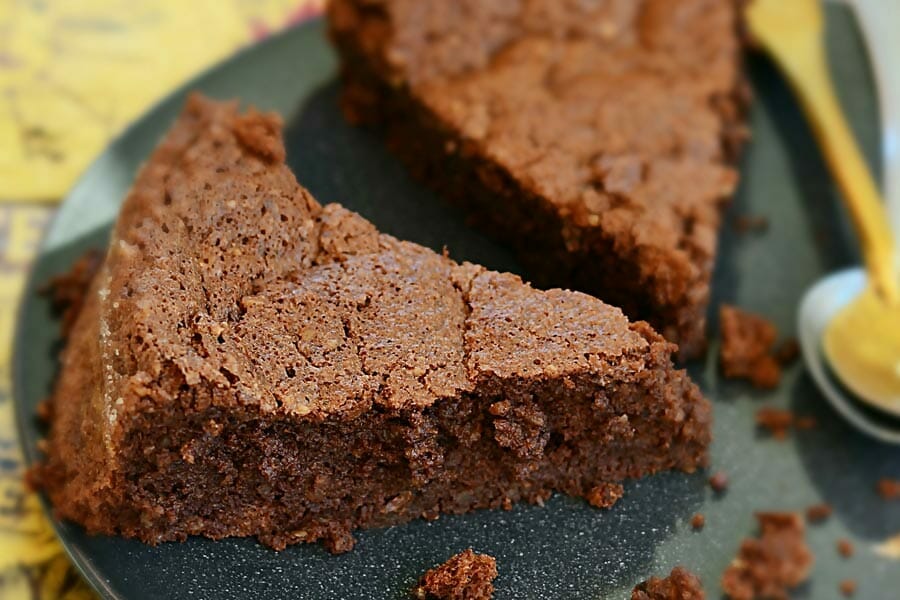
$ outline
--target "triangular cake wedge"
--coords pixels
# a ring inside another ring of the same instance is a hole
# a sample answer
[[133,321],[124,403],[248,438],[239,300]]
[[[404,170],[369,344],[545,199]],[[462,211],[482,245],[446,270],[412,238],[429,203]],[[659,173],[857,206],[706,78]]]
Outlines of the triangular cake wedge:
[[139,175],[122,208],[105,260],[90,286],[63,351],[61,374],[51,398],[47,463],[39,474],[58,515],[83,524],[89,532],[125,535],[153,543],[200,534],[214,538],[254,535],[275,548],[322,539],[333,552],[351,548],[353,530],[526,501],[541,502],[556,489],[608,506],[621,494],[621,481],[672,468],[690,471],[705,463],[710,434],[710,406],[684,372],[671,366],[672,346],[643,323],[629,323],[620,311],[586,295],[562,290],[535,291],[517,277],[454,261],[423,247],[381,234],[365,219],[337,205],[321,206],[298,184],[285,164],[278,118],[195,97]]
[[679,346],[682,358],[694,357],[704,350],[706,313],[721,209],[735,187],[738,176],[732,165],[746,136],[745,113],[747,94],[741,69],[741,43],[738,27],[739,3],[735,0],[612,0],[597,2],[542,0],[334,0],[328,4],[330,30],[341,58],[345,112],[351,120],[375,125],[416,176],[466,211],[473,222],[514,246],[537,285],[583,290],[623,309],[629,317],[646,320]]

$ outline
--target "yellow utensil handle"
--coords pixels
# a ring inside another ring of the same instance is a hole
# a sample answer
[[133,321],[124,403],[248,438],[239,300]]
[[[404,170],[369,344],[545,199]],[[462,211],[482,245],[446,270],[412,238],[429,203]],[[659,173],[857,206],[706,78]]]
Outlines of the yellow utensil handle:
[[877,186],[838,104],[826,65],[824,50],[820,34],[800,37],[790,53],[781,53],[781,63],[811,125],[831,171],[837,182],[861,243],[862,252],[869,273],[882,297],[893,305],[900,303],[900,293],[894,261],[894,242],[885,210]]

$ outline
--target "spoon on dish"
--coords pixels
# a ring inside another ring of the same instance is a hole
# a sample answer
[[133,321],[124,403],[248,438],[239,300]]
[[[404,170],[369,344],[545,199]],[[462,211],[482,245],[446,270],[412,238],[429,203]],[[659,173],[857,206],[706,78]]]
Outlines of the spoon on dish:
[[830,378],[822,362],[822,351],[842,384],[864,403],[884,413],[900,417],[900,286],[897,275],[894,241],[878,190],[841,111],[833,90],[826,64],[823,43],[824,17],[818,0],[752,0],[745,10],[750,33],[775,61],[793,89],[811,125],[830,169],[840,189],[860,242],[865,265],[865,275],[859,269],[830,276],[812,288],[801,303],[799,323],[801,346],[811,373],[835,408],[859,428],[885,441],[900,443],[900,427],[891,427],[879,422],[876,412],[861,410]]

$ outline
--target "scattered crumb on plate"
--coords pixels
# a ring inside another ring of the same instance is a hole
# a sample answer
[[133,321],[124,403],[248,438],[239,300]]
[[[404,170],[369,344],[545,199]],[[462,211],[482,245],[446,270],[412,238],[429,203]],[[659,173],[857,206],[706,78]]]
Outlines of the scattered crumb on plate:
[[767,430],[776,439],[781,440],[785,439],[794,422],[794,416],[792,412],[788,410],[771,407],[762,407],[756,411],[755,420],[757,426]]
[[674,568],[668,576],[664,578],[651,577],[650,579],[639,584],[632,590],[631,600],[704,600],[705,596],[700,579],[695,575],[681,566]]
[[494,589],[492,581],[498,576],[496,561],[491,555],[477,554],[470,548],[452,557],[444,563],[426,572],[412,591],[412,596],[418,600],[488,600],[492,597]]
[[817,427],[818,423],[817,419],[813,416],[806,415],[808,416],[802,416],[796,417],[794,424],[796,429],[806,430],[813,429]]
[[718,493],[722,493],[727,490],[729,483],[728,477],[725,472],[720,471],[711,476],[708,482],[711,488]]
[[854,595],[856,591],[857,583],[853,580],[845,580],[840,583],[839,587],[844,596],[850,597]]
[[805,524],[798,513],[756,513],[760,528],[760,537],[746,539],[742,542],[738,554],[722,575],[721,583],[726,596],[734,600],[752,600],[756,598],[786,598],[789,590],[806,581],[815,559],[805,540]]
[[760,316],[729,305],[721,305],[719,315],[721,342],[719,353],[720,366],[725,377],[737,379],[747,379],[756,387],[763,389],[772,389],[778,386],[781,376],[781,366],[772,353],[773,346],[777,337],[777,330],[771,322]]
[[696,530],[704,529],[705,523],[705,516],[701,513],[695,513],[691,519],[690,523],[692,528]]
[[767,230],[769,225],[769,219],[762,215],[738,215],[733,222],[733,227],[736,232],[741,234],[763,232]]
[[800,356],[800,346],[798,340],[794,337],[788,337],[779,344],[778,344],[774,351],[773,356],[778,363],[782,366],[786,366],[791,364]]
[[886,478],[882,478],[878,482],[876,487],[877,491],[882,498],[886,500],[893,500],[900,499],[900,480]]
[[832,507],[829,504],[821,503],[808,507],[806,510],[806,518],[808,523],[819,523],[828,519],[831,515],[833,511]]
[[624,494],[624,489],[622,485],[618,483],[603,483],[592,488],[588,493],[586,497],[587,501],[593,506],[599,508],[608,508],[614,505]]
[[809,416],[796,416],[789,410],[766,406],[757,410],[755,417],[755,421],[757,426],[768,431],[773,438],[780,440],[785,440],[791,428],[802,430],[806,430],[814,428],[817,424],[816,418]]

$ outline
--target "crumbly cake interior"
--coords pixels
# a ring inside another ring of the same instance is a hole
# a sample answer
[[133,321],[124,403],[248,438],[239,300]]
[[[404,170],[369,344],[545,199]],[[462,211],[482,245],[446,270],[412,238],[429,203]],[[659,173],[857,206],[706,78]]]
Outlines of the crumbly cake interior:
[[140,173],[121,211],[104,262],[85,295],[62,356],[62,371],[51,398],[48,455],[40,476],[57,512],[96,533],[120,534],[153,543],[197,536],[254,535],[273,548],[320,539],[335,553],[353,547],[352,530],[525,501],[541,502],[557,489],[605,505],[609,485],[672,467],[689,471],[705,463],[710,421],[710,406],[684,372],[671,367],[672,346],[644,323],[629,323],[619,310],[578,292],[534,290],[512,275],[496,273],[379,233],[369,221],[335,204],[320,206],[286,168],[278,118],[193,96],[179,120]]
[[537,284],[570,287],[592,293],[621,308],[632,318],[647,319],[669,339],[678,342],[685,358],[703,350],[706,312],[721,207],[734,190],[738,176],[732,165],[746,136],[743,111],[748,99],[741,72],[736,2],[728,0],[613,0],[605,2],[542,0],[337,0],[329,4],[330,29],[342,59],[345,111],[352,121],[373,123],[384,129],[389,144],[411,166],[413,173],[468,211],[474,222],[514,244]]

